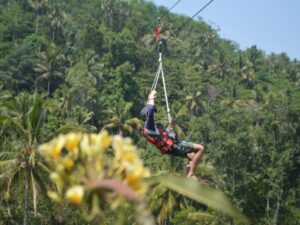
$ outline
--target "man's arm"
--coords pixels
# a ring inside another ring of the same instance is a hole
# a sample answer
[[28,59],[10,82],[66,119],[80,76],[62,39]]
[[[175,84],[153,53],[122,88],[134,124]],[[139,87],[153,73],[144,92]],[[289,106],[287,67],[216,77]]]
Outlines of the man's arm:
[[157,94],[156,90],[152,90],[148,97],[147,105],[155,105],[155,103],[154,99],[156,98]]
[[175,140],[177,140],[177,137],[174,130],[174,126],[173,122],[169,122],[168,124],[167,131],[169,136]]
[[155,112],[155,102],[154,100],[157,94],[158,93],[154,90],[149,94],[147,104],[147,117],[145,123],[145,128],[149,131],[156,132],[155,120],[154,116]]

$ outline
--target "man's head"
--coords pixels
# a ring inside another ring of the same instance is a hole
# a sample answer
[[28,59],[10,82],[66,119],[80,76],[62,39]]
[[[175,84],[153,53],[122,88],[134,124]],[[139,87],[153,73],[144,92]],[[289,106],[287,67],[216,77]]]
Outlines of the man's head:
[[148,111],[147,107],[144,107],[140,112],[140,118],[144,121],[146,121],[147,117],[147,113]]

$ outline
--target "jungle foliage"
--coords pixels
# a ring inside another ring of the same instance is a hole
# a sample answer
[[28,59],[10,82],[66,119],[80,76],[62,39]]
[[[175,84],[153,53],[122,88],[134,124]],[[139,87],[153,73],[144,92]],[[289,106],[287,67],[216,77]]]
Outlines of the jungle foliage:
[[[234,42],[220,38],[217,30],[202,20],[192,21],[180,31],[174,33],[188,18],[168,12],[166,8],[158,7],[148,0],[71,0],[67,1],[51,0],[0,0],[0,224],[84,224],[84,218],[76,209],[65,204],[56,205],[47,198],[46,191],[51,185],[43,160],[35,150],[38,145],[50,140],[59,134],[74,130],[89,132],[97,132],[105,128],[111,133],[131,137],[140,149],[140,155],[153,174],[183,174],[184,163],[182,159],[162,155],[144,140],[137,129],[141,122],[137,117],[147,98],[158,64],[154,30],[158,16],[162,16],[162,36],[164,44],[163,56],[164,70],[175,128],[180,138],[205,144],[207,150],[196,171],[202,182],[223,191],[239,210],[257,225],[298,225],[300,218],[300,61],[289,58],[286,53],[268,55],[254,45],[243,51]],[[149,195],[148,204],[159,224],[179,225],[184,224],[237,224],[235,220],[169,190],[161,189],[158,185]],[[162,85],[158,84],[158,120],[167,123]],[[107,213],[112,219],[115,212],[108,209]],[[109,224],[108,220],[100,224]]]

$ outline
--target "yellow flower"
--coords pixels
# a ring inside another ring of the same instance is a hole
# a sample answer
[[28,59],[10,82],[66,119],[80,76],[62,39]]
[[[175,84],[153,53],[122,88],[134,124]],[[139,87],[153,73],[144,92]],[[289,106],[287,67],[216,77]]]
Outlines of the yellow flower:
[[113,137],[113,141],[112,144],[114,149],[118,151],[119,150],[123,148],[125,146],[130,145],[132,144],[130,139],[128,138],[123,138],[122,136],[118,135],[117,135]]
[[99,142],[99,147],[101,151],[105,150],[106,149],[110,146],[112,139],[110,135],[109,135],[107,131],[103,131],[98,134]]
[[98,134],[91,134],[90,136],[91,144],[97,146],[97,148],[101,151],[102,151],[106,149],[110,146],[112,138],[111,137],[105,129],[104,131],[102,131]]
[[91,152],[89,140],[89,136],[86,134],[84,134],[81,140],[80,145],[81,153],[85,156],[90,156],[91,154]]
[[80,205],[82,203],[84,195],[84,190],[83,186],[77,185],[75,186],[74,186],[68,189],[65,194],[67,200],[71,203],[76,205]]
[[[133,144],[130,138],[124,138],[120,136],[110,136],[107,131],[103,131],[97,134],[71,133],[65,135],[61,135],[50,142],[39,147],[40,152],[54,159],[51,162],[53,167],[53,171],[50,176],[51,180],[57,185],[58,192],[48,192],[48,196],[55,201],[61,201],[63,197],[73,204],[80,205],[84,200],[86,195],[84,186],[80,185],[90,179],[108,179],[106,178],[120,179],[124,183],[129,186],[138,194],[143,194],[147,191],[147,186],[142,179],[150,175],[149,169],[144,167],[143,162],[138,155],[137,148]],[[112,146],[114,153],[113,157],[103,151]],[[64,148],[68,151],[63,152]]]
[[149,177],[150,175],[150,171],[146,168],[144,168],[142,164],[138,164],[140,165],[137,165],[129,170],[127,170],[127,174],[126,179],[129,183],[131,182],[135,182],[137,180],[141,180],[146,177]]
[[146,193],[147,189],[147,185],[142,182],[142,181],[139,180],[134,182],[128,183],[128,184],[137,194],[142,195]]
[[74,162],[72,158],[68,157],[64,158],[61,160],[61,162],[62,164],[65,169],[70,169],[74,166]]
[[50,153],[50,156],[54,158],[58,158],[60,155],[60,154],[65,142],[65,138],[62,136],[60,136],[56,139],[54,139],[54,145]]
[[68,150],[72,152],[76,150],[81,139],[82,135],[79,133],[68,133],[65,138],[66,139],[65,141],[65,145]]
[[59,187],[57,188],[62,188],[64,186],[64,182],[62,178],[58,173],[54,172],[50,174],[50,179]]
[[95,160],[95,169],[98,174],[102,169],[103,165],[103,157],[98,156]]
[[115,136],[113,140],[113,146],[115,154],[115,160],[126,161],[132,162],[136,160],[138,158],[136,152],[136,148],[132,145],[131,140],[127,138],[123,138],[120,136]]

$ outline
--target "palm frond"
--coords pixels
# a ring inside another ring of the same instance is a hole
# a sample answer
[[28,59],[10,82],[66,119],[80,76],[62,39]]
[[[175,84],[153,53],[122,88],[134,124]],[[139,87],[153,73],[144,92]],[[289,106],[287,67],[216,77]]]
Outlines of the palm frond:
[[158,217],[158,220],[160,223],[161,224],[170,216],[173,210],[175,210],[176,203],[176,199],[173,192],[171,191],[167,191],[167,199],[165,199],[165,202],[163,206],[160,211],[160,213]]
[[3,160],[7,160],[11,159],[16,158],[17,154],[18,154],[17,152],[9,151],[2,151],[4,152],[0,152],[0,160],[3,161]]
[[52,171],[46,166],[48,165],[43,164],[45,163],[39,162],[38,161],[37,165],[40,169],[48,174],[50,174]]
[[8,184],[10,180],[14,178],[15,174],[20,170],[18,170],[19,166],[19,161],[15,161],[17,162],[13,162],[6,165],[5,168],[0,169],[0,189],[4,186],[2,185]]
[[41,64],[37,63],[35,69],[34,67],[34,71],[40,73],[48,71],[48,68],[45,66]]
[[0,161],[0,173],[3,173],[4,172],[11,167],[17,163],[19,161],[16,159],[11,159],[7,160],[4,160]]
[[112,128],[116,127],[116,124],[114,123],[111,123],[104,125],[101,130],[109,129]]
[[65,124],[60,126],[60,128],[59,128],[55,131],[53,135],[56,136],[60,134],[61,133],[67,133],[73,131],[85,132],[86,130],[86,128],[81,125],[80,125],[77,123],[71,122],[69,122]]
[[10,117],[6,115],[2,115],[1,117],[0,115],[0,124],[2,125],[2,129],[6,129],[11,128],[16,131],[16,132],[22,136],[24,136],[25,131],[23,126],[18,122],[20,121],[14,120],[16,119]]
[[133,125],[138,125],[136,126],[142,125],[142,121],[139,119],[135,117],[136,118],[132,118],[125,121],[126,124]]
[[198,221],[202,219],[214,218],[212,217],[214,216],[208,213],[200,212],[190,212],[192,213],[188,213],[187,217],[189,220]]
[[133,130],[132,126],[125,124],[124,123],[123,128],[129,132],[130,134],[134,131]]
[[36,184],[32,171],[31,172],[31,178],[32,192],[33,198],[32,196],[33,202],[34,213],[35,217],[37,216],[37,191]]

